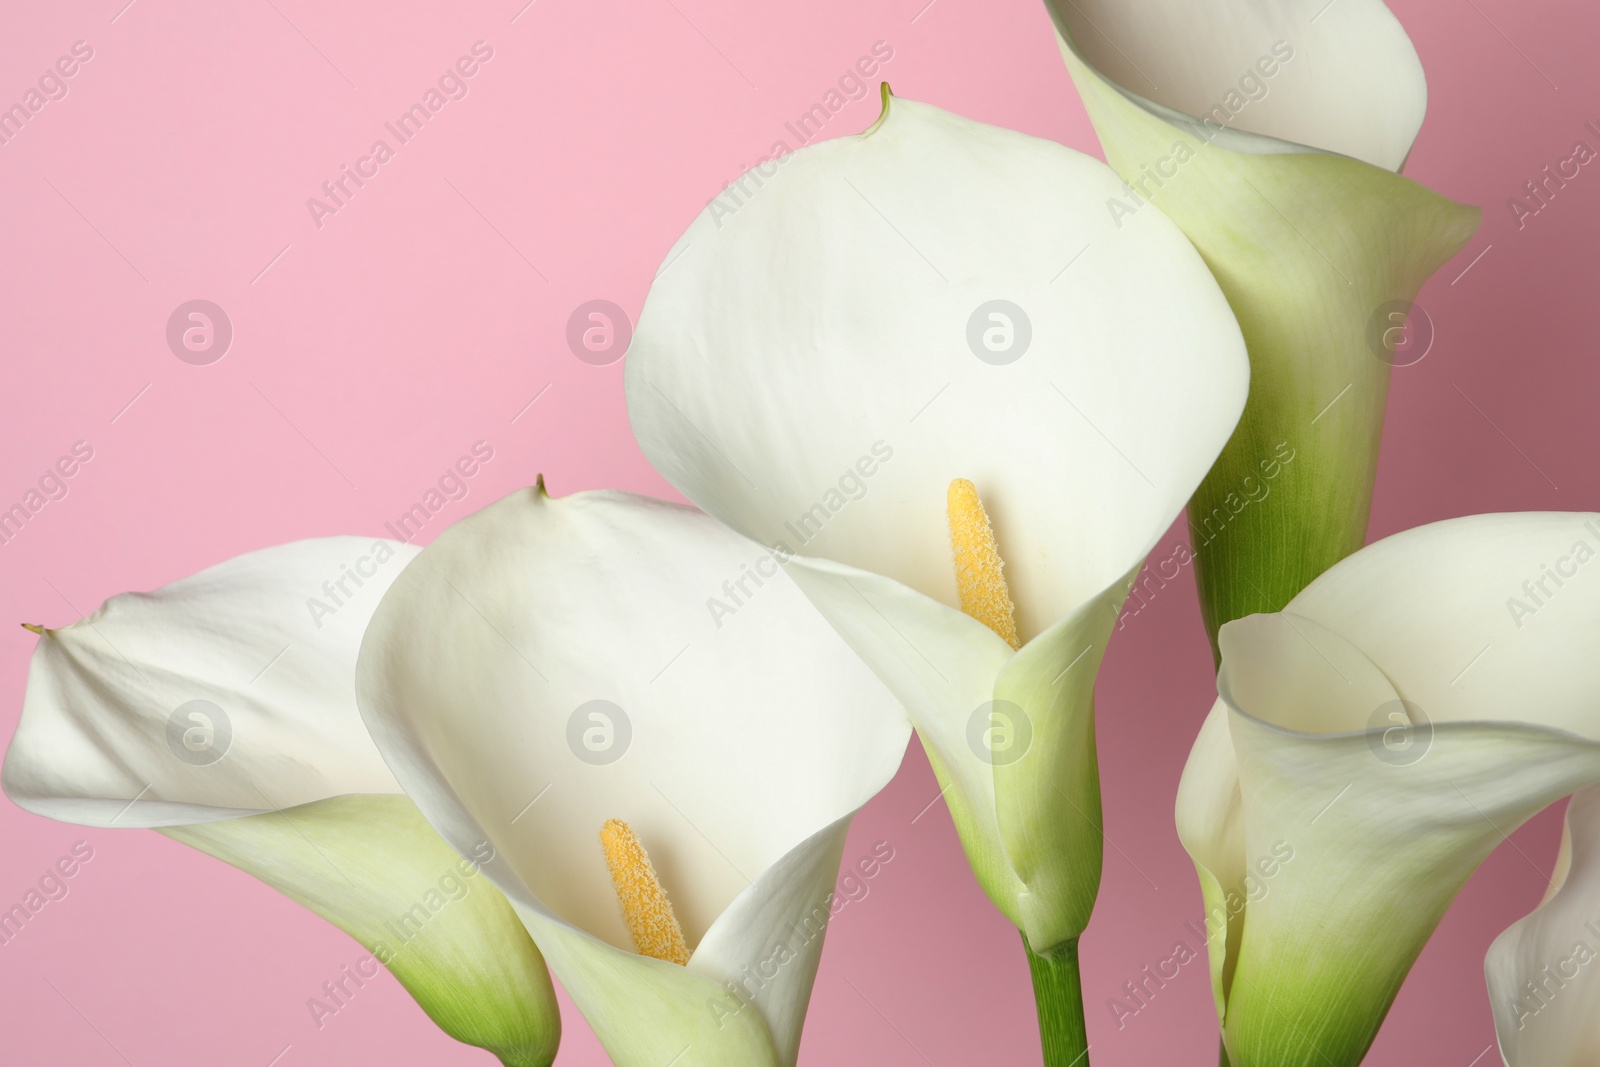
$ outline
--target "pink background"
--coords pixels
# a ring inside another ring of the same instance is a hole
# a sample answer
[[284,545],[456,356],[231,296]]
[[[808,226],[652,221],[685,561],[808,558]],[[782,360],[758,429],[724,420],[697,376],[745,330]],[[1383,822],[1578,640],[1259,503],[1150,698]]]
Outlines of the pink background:
[[[0,102],[15,99],[80,38],[95,56],[0,154],[6,233],[0,273],[6,353],[0,405],[0,506],[19,500],[54,460],[85,439],[95,456],[0,554],[0,618],[61,626],[120,590],[149,588],[246,550],[316,534],[381,531],[479,438],[497,454],[422,537],[544,472],[557,495],[602,485],[669,495],[630,440],[616,365],[580,363],[564,343],[567,318],[581,302],[609,298],[635,316],[664,250],[717,189],[768,149],[877,40],[895,50],[883,71],[899,93],[1099,153],[1037,0],[826,0],[784,5],[714,0],[505,0],[416,5],[77,1],[8,10],[0,37]],[[1481,510],[1596,508],[1600,482],[1588,423],[1600,397],[1593,327],[1600,175],[1590,166],[1519,232],[1505,202],[1600,119],[1595,10],[1577,0],[1397,0],[1429,75],[1432,106],[1407,173],[1487,212],[1482,232],[1422,295],[1439,335],[1428,358],[1395,374],[1372,533]],[[0,955],[0,1026],[7,1064],[105,1064],[483,1064],[490,1057],[444,1038],[387,975],[318,1030],[304,1002],[362,950],[344,935],[242,874],[149,832],[83,830],[28,815],[0,803],[0,903],[11,904],[79,838],[97,855]],[[887,839],[897,856],[831,929],[801,1061],[890,1065],[1039,1062],[1027,974],[1017,937],[975,887],[941,804],[913,822],[938,791],[915,750],[897,781],[859,817],[847,858]],[[1141,968],[1162,958],[1201,910],[1193,872],[1171,826],[1176,778],[1214,687],[1189,577],[1132,619],[1114,642],[1098,690],[1108,847],[1101,901],[1083,945],[1092,1058],[1097,1065],[1214,1064],[1215,1022],[1203,965],[1191,965],[1120,1031],[1105,1004]],[[1470,1065],[1493,1040],[1480,962],[1492,935],[1537,902],[1559,829],[1548,812],[1490,858],[1454,907],[1406,985],[1369,1063]],[[480,38],[495,52],[454,101],[319,230],[304,203]],[[180,363],[163,341],[168,314],[197,296],[220,303],[236,328],[230,352],[210,367]],[[0,733],[14,725],[34,636],[0,627]],[[569,1009],[562,1064],[606,1062],[580,1018]],[[832,119],[827,136],[862,130],[877,114],[870,97]]]

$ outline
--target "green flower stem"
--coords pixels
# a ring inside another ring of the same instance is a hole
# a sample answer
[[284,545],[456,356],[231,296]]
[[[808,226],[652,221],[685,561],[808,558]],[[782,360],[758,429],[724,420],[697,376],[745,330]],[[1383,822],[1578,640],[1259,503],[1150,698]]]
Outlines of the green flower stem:
[[1219,1041],[1219,1067],[1231,1067],[1225,1043]]
[[1024,938],[1036,1001],[1045,1067],[1088,1067],[1088,1049],[1076,939],[1041,956],[1034,953]]

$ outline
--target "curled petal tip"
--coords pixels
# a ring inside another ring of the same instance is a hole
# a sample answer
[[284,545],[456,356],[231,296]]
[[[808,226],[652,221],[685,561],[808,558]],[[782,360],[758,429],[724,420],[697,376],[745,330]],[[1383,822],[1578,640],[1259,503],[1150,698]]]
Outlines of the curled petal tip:
[[890,103],[894,96],[891,86],[887,81],[882,81],[880,86],[881,111],[877,119],[863,132],[862,136],[870,135],[883,125],[889,114]]

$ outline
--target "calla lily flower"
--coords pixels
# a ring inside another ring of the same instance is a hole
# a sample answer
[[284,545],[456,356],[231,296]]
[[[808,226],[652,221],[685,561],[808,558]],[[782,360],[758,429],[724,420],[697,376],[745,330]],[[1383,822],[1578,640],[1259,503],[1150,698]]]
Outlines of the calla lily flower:
[[1507,1067],[1586,1067],[1600,1060],[1600,924],[1600,787],[1590,787],[1574,795],[1568,806],[1561,849],[1546,898],[1535,911],[1506,930],[1493,942],[1486,959],[1486,973],[1500,1049]]
[[[1101,208],[1125,227],[1155,204],[1183,229],[1209,264],[1226,294],[1249,345],[1252,393],[1237,430],[1191,503],[1189,516],[1203,611],[1213,642],[1220,624],[1253,612],[1278,610],[1310,580],[1364,543],[1391,366],[1421,359],[1432,339],[1432,321],[1411,305],[1425,281],[1470,240],[1482,214],[1398,176],[1424,119],[1427,84],[1406,32],[1380,0],[1293,5],[1271,0],[1047,0],[1064,57],[1111,164],[1126,182]],[[1296,457],[1279,478],[1280,449]]]
[[[895,774],[910,732],[901,710],[761,550],[694,510],[617,492],[587,492],[552,501],[541,485],[498,502],[445,530],[399,577],[374,616],[361,650],[357,694],[373,736],[410,796],[445,839],[459,846],[489,840],[495,853],[484,869],[506,893],[562,983],[619,1067],[794,1064],[850,817]],[[707,599],[732,580],[752,593],[733,619],[708,612]]]
[[1184,772],[1177,803],[1178,834],[1196,863],[1207,907],[1211,974],[1226,1050],[1234,1067],[1344,1067],[1361,1062],[1406,973],[1471,871],[1509,834],[1543,807],[1600,779],[1600,588],[1586,571],[1600,550],[1600,514],[1531,513],[1476,516],[1433,524],[1384,539],[1346,559],[1310,584],[1281,613],[1252,616],[1222,627],[1218,701],[1201,731]]
[[[243,555],[157,590],[114,597],[91,616],[60,629],[44,630],[34,653],[20,722],[4,761],[3,789],[21,808],[50,818],[97,827],[149,827],[238,867],[332,922],[369,948],[447,1034],[491,1051],[509,1067],[547,1067],[559,1042],[559,1012],[545,965],[504,897],[476,871],[488,845],[472,841],[465,859],[447,846],[403,794],[366,731],[355,704],[354,673],[361,635],[383,592],[418,550],[396,542],[339,537],[304,541]],[[377,969],[359,961],[307,1003],[314,1019],[336,1012]]]
[[803,148],[729,220],[702,214],[679,240],[649,292],[625,371],[630,420],[646,456],[683,494],[738,531],[769,546],[820,610],[905,705],[919,731],[979,883],[1039,954],[1070,950],[1087,920],[1099,882],[1102,843],[1093,717],[1094,678],[1133,573],[1177,514],[1233,427],[1247,392],[1247,358],[1225,299],[1186,239],[1159,211],[1143,213],[1119,231],[1102,206],[1122,185],[1105,165],[1067,148],[887,95],[884,114],[868,132]]

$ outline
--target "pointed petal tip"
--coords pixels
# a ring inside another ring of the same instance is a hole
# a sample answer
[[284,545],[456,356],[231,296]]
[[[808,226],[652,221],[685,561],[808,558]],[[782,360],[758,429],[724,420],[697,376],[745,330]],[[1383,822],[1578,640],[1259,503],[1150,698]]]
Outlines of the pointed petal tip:
[[883,125],[889,115],[891,99],[895,98],[890,84],[886,81],[881,81],[880,86],[881,112],[877,119],[860,135],[864,137],[873,133]]
[[28,630],[42,637],[49,635],[50,631],[40,624],[23,623],[20,624],[23,629]]
[[549,499],[550,495],[547,489],[545,481],[545,477],[541,471],[536,476],[536,482],[534,488],[535,493],[540,497],[544,499]]

